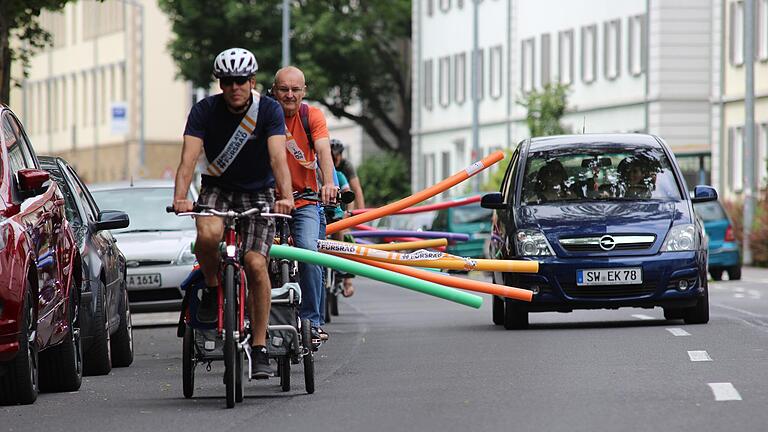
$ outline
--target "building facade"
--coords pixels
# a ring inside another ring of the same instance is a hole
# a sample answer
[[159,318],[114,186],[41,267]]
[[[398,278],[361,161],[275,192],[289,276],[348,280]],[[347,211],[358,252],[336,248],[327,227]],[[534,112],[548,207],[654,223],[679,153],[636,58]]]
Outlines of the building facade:
[[713,25],[716,36],[713,45],[714,59],[712,69],[712,134],[718,138],[712,142],[713,170],[717,175],[713,176],[713,183],[721,194],[729,198],[741,198],[747,191],[745,177],[746,163],[753,163],[759,186],[765,189],[768,181],[768,168],[766,162],[768,155],[768,0],[754,0],[755,9],[754,24],[754,123],[755,151],[752,158],[745,158],[745,113],[744,26],[746,18],[744,0],[716,0],[713,5]]
[[[561,122],[573,133],[641,132],[658,134],[669,143],[678,156],[690,183],[709,180],[709,157],[712,129],[711,124],[712,0],[583,0],[579,2],[551,0],[484,0],[478,3],[479,25],[479,51],[472,56],[472,19],[474,0],[421,0],[414,2],[413,36],[414,52],[414,150],[413,159],[422,164],[414,167],[413,188],[421,188],[438,180],[497,148],[509,148],[528,136],[525,108],[519,104],[528,92],[541,89],[548,83],[561,83],[569,87],[568,110]],[[472,58],[478,59],[476,96],[479,100],[479,155],[472,155],[471,119],[472,113],[471,92]]]

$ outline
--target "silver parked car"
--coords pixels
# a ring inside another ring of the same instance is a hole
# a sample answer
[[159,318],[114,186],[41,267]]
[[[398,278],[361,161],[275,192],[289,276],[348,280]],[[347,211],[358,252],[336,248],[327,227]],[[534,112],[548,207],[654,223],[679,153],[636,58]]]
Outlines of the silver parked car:
[[[157,311],[180,310],[182,295],[179,286],[192,269],[196,259],[189,246],[196,238],[196,228],[193,220],[166,213],[165,209],[173,200],[174,186],[172,180],[143,180],[143,181],[97,184],[89,187],[95,200],[100,208],[118,209],[128,213],[131,223],[130,228],[113,230],[112,234],[126,258],[127,270],[127,284],[131,311]],[[191,187],[188,198],[195,201],[197,197],[197,191]]]

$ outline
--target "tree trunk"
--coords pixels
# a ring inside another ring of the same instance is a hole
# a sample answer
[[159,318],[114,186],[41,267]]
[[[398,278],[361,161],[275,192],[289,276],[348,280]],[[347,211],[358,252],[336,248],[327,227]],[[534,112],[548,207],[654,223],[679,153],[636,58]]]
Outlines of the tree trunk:
[[11,69],[11,56],[9,40],[10,38],[10,24],[5,13],[5,8],[0,5],[0,103],[9,104],[10,102],[10,89],[11,83],[10,79]]

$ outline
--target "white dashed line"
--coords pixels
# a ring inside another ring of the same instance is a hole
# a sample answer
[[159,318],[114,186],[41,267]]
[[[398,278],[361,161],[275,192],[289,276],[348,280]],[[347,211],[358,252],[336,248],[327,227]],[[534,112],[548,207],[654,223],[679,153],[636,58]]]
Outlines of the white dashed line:
[[759,299],[761,298],[761,294],[760,291],[752,289],[750,289],[749,291],[748,289],[748,293],[751,299]]
[[632,317],[642,320],[652,320],[656,318],[647,315],[641,314],[633,314]]
[[743,298],[746,296],[742,293],[736,293],[732,296],[735,298]]
[[737,286],[738,287],[733,287],[732,290],[738,293],[742,293],[745,292],[745,289],[746,288]]
[[690,336],[690,333],[689,333],[685,330],[681,328],[667,328],[666,330],[669,332],[674,336]]
[[711,389],[714,395],[716,401],[726,401],[743,400],[739,393],[735,388],[731,382],[727,382],[725,383],[708,383],[708,385]]
[[688,354],[691,361],[694,362],[712,361],[711,357],[709,355],[706,351],[700,350],[702,351],[688,351]]

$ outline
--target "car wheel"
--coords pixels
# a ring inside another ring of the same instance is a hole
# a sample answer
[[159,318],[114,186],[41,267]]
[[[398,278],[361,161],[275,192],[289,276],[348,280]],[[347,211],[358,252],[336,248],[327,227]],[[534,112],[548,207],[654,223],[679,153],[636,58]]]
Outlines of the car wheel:
[[713,280],[717,281],[721,281],[722,279],[723,273],[723,269],[719,268],[713,268],[709,270],[709,272]]
[[38,355],[36,339],[36,320],[30,284],[28,280],[26,288],[27,293],[24,300],[22,322],[19,338],[19,348],[16,357],[5,364],[6,368],[5,374],[0,377],[0,404],[31,404],[35,402],[38,394]]
[[683,319],[684,315],[683,310],[681,309],[665,308],[663,309],[664,313],[664,317],[666,320],[670,320]]
[[504,323],[505,312],[504,307],[504,300],[499,297],[494,295],[492,298],[492,317],[494,325],[503,325]]
[[107,375],[111,370],[111,336],[109,330],[105,286],[99,278],[94,285],[96,292],[97,299],[95,303],[93,322],[93,328],[94,332],[92,344],[88,352],[85,357],[84,368],[86,375]]
[[130,308],[127,290],[123,290],[122,306],[120,314],[120,324],[117,331],[111,339],[112,360],[112,367],[126,367],[132,364],[134,356],[134,350],[132,330],[132,325]]
[[696,305],[690,308],[683,310],[684,314],[683,317],[685,324],[706,324],[709,320],[708,290],[705,287],[704,295],[698,300]]
[[731,267],[727,269],[729,281],[730,280],[740,280],[741,278],[741,273],[742,269],[740,265],[736,266]]
[[528,327],[529,321],[529,312],[515,301],[507,300],[505,301],[504,322],[504,328],[508,330],[519,329],[524,329]]
[[78,319],[77,295],[78,291],[74,285],[70,290],[70,296],[67,315],[69,331],[63,342],[58,345],[45,350],[40,355],[40,391],[77,391],[81,385],[83,372],[82,349]]

